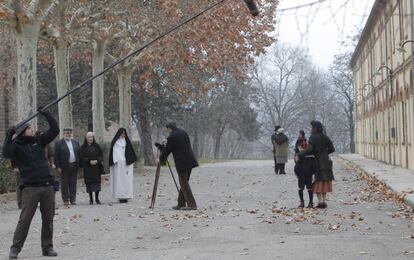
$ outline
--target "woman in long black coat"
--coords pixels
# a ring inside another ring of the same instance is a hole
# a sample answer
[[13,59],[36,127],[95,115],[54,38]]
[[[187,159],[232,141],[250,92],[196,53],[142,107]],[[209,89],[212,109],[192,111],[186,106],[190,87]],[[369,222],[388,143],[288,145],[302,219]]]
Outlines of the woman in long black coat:
[[97,204],[101,204],[99,198],[99,193],[101,190],[101,176],[103,173],[103,153],[101,148],[95,141],[93,132],[88,132],[86,136],[83,144],[80,151],[80,160],[82,168],[83,168],[85,185],[90,198],[90,204],[93,204],[93,192],[95,192],[95,201]]
[[298,157],[302,158],[308,155],[315,155],[315,181],[313,185],[313,192],[317,194],[318,200],[318,208],[327,208],[326,197],[328,192],[332,192],[332,181],[334,180],[333,167],[333,163],[328,154],[334,153],[335,149],[329,137],[325,133],[324,128],[321,122],[317,121],[311,121],[312,130],[312,134],[309,140],[308,147],[303,151],[298,154]]

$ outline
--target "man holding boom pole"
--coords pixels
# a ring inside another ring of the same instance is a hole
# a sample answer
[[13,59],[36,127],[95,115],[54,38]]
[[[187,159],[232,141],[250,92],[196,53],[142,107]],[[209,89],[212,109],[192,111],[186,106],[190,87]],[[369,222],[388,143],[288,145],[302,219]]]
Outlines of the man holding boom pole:
[[[9,259],[16,259],[23,246],[28,234],[31,222],[39,204],[42,217],[41,245],[44,256],[57,256],[57,254],[53,249],[53,228],[54,206],[55,197],[53,176],[50,169],[48,160],[45,154],[45,147],[58,135],[60,130],[56,121],[49,113],[39,109],[39,113],[45,117],[50,127],[46,132],[38,136],[34,136],[34,132],[31,125],[26,123],[18,127],[12,127],[7,131],[7,135],[3,147],[3,156],[14,161],[15,164],[19,170],[22,183],[22,199],[22,208],[19,220],[13,238],[13,244],[10,249]],[[12,135],[17,135],[14,139]]]

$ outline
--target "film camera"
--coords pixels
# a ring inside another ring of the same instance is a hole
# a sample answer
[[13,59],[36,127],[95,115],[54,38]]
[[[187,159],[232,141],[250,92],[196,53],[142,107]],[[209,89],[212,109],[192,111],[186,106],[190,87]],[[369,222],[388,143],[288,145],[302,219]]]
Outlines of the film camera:
[[162,151],[166,149],[166,145],[164,144],[158,143],[160,142],[155,142],[154,144],[156,148],[160,151]]

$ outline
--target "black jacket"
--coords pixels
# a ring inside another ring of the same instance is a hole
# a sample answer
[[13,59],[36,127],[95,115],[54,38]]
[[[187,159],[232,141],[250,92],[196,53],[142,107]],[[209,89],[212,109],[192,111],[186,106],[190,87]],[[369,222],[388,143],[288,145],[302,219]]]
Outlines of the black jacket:
[[335,149],[332,142],[329,137],[324,134],[320,133],[316,133],[311,135],[309,139],[308,147],[303,151],[299,153],[299,157],[303,157],[307,155],[315,155],[315,181],[329,181],[334,180],[333,169],[333,165],[331,160],[328,155],[332,153],[336,150]]
[[12,160],[18,168],[21,176],[22,183],[27,186],[40,185],[47,185],[47,183],[53,184],[53,178],[45,152],[45,148],[59,133],[59,128],[55,119],[48,113],[44,113],[45,117],[49,124],[49,129],[42,134],[36,137],[19,136],[13,140],[11,135],[7,136],[4,142],[3,149],[3,155],[4,157]]
[[[57,168],[61,168],[63,170],[67,170],[69,167],[69,162],[70,154],[69,149],[64,139],[61,139],[55,143],[54,152],[54,157],[55,165]],[[80,146],[78,142],[73,139],[71,140],[74,152],[75,158],[77,165],[78,168],[79,166],[79,162]]]
[[284,144],[284,143],[289,141],[288,137],[283,133],[279,133],[275,136],[274,140],[277,145],[281,145]]
[[172,153],[173,155],[177,171],[182,171],[189,170],[198,166],[198,163],[195,157],[191,147],[190,139],[187,133],[183,129],[177,128],[170,133],[167,140],[166,148],[162,152],[160,156],[160,162],[165,163],[167,159],[169,154]]
[[[83,168],[84,176],[84,180],[86,184],[93,183],[101,183],[101,176],[103,173],[103,153],[101,148],[98,144],[94,142],[90,145],[86,141],[82,146],[80,152],[80,161],[81,165],[79,165]],[[90,163],[91,160],[97,160],[99,164],[92,166]]]

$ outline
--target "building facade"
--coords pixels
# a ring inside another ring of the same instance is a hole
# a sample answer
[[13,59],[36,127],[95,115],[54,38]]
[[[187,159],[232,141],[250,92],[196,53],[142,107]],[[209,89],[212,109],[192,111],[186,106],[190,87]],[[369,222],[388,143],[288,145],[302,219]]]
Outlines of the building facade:
[[374,5],[353,55],[351,63],[353,71],[355,100],[355,134],[356,152],[370,158],[398,166],[414,169],[414,100],[413,96],[414,42],[414,0],[377,0]]

